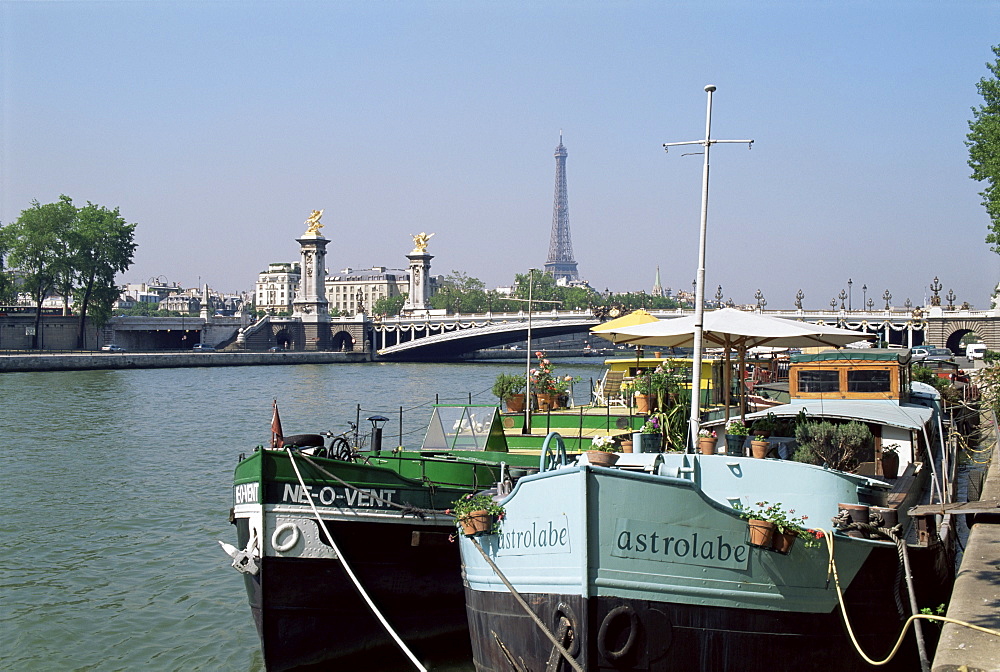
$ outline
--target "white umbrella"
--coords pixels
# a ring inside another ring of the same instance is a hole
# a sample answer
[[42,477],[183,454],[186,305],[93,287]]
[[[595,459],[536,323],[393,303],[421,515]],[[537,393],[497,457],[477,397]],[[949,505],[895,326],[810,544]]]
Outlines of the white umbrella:
[[[742,380],[747,349],[760,346],[779,347],[841,347],[873,336],[854,331],[732,309],[726,308],[704,313],[703,340],[709,346],[721,347],[727,350],[734,349],[741,354],[740,375]],[[656,322],[623,327],[611,331],[595,332],[600,336],[616,343],[664,347],[692,347],[694,342],[695,316],[680,317]],[[728,365],[726,369],[727,419],[729,403]],[[701,392],[692,390],[692,396]]]

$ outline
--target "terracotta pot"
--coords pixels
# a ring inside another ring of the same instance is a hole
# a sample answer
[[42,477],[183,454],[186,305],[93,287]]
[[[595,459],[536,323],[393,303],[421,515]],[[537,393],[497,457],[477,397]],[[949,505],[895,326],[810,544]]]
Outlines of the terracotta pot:
[[591,465],[609,467],[614,465],[618,461],[619,457],[618,454],[601,451],[586,451],[588,459]]
[[752,519],[748,521],[749,531],[749,543],[754,546],[771,547],[772,540],[776,527],[772,522],[762,520]]
[[761,459],[765,458],[770,447],[770,443],[767,441],[752,440],[751,443],[752,456],[757,459]]
[[772,550],[776,551],[783,554],[787,554],[790,550],[794,542],[798,535],[796,532],[785,532],[783,533],[776,530],[773,533],[771,546]]
[[557,404],[556,395],[552,394],[545,394],[537,393],[536,396],[537,408],[541,411],[554,410]]
[[620,443],[621,451],[619,452],[626,453],[633,453],[633,441],[630,439],[626,440],[622,440]]
[[894,479],[898,477],[899,461],[899,455],[894,453],[890,454],[883,453],[881,457],[881,463],[883,476],[887,478]]
[[510,395],[506,400],[507,411],[513,413],[523,413],[525,406],[525,393]]
[[716,444],[716,439],[711,437],[701,437],[698,441],[698,446],[701,454],[706,455],[713,455],[717,453]]
[[636,413],[649,413],[651,408],[651,395],[640,394],[636,394],[635,397]]
[[462,526],[464,535],[470,537],[489,533],[493,523],[493,517],[486,510],[478,510],[471,512],[459,520]]

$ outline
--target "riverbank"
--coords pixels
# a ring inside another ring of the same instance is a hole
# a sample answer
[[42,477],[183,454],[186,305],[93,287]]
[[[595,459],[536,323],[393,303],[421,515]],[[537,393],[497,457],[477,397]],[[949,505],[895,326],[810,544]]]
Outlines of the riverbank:
[[0,373],[9,372],[126,369],[181,368],[190,367],[285,365],[294,364],[339,363],[361,363],[371,361],[367,352],[308,352],[282,351],[278,352],[175,352],[164,353],[92,352],[49,354],[16,354],[0,355]]

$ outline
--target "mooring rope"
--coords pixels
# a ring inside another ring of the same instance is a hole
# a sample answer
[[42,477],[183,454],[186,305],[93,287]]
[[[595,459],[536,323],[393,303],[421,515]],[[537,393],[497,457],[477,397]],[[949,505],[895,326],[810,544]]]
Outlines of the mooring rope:
[[291,463],[299,482],[320,527],[324,532],[330,544],[348,575],[360,594],[374,614],[397,644],[418,670],[422,672],[428,672],[425,668],[406,645],[376,606],[360,582],[332,537],[331,533],[323,522],[310,493],[304,482],[291,450],[286,448]]
[[534,612],[493,561],[487,555],[475,537],[469,537],[469,541],[475,546],[487,563],[504,584],[518,603],[542,631],[568,663],[577,672],[583,672],[583,669],[564,646],[560,643],[556,637]]
[[1000,638],[1000,631],[990,629],[947,617],[920,613],[912,613],[905,622],[895,645],[884,660],[878,661],[871,658],[864,652],[856,638],[848,616],[834,556],[834,547],[833,534],[826,530],[820,529],[827,541],[829,559],[828,572],[828,579],[832,575],[837,593],[840,608],[849,637],[857,652],[868,664],[875,666],[881,666],[890,662],[899,650],[910,626],[920,620],[930,620],[950,623],[983,632]]

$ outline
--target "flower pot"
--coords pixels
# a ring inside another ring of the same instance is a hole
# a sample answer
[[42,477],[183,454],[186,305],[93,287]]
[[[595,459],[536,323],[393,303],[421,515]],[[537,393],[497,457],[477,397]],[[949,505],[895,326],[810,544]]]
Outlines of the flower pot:
[[620,446],[621,448],[620,452],[625,453],[633,453],[633,441],[630,439],[625,439],[620,442]]
[[554,410],[557,402],[555,394],[548,394],[536,393],[537,410],[543,411]]
[[[837,507],[841,510],[847,510],[850,515],[850,521],[853,523],[869,523],[870,508],[867,505],[839,503]],[[867,534],[859,530],[850,530],[846,533],[850,536],[858,538],[868,538]]]
[[644,394],[636,394],[635,397],[636,413],[649,413],[651,409],[651,402],[652,396]]
[[763,520],[752,519],[748,521],[749,531],[749,543],[754,546],[771,547],[772,540],[776,527],[773,523]]
[[591,465],[607,467],[613,466],[618,461],[619,457],[618,454],[601,451],[586,451],[587,457]]
[[887,478],[894,479],[898,477],[899,461],[899,455],[895,453],[882,453],[881,459],[882,475]]
[[486,510],[479,510],[471,512],[464,517],[458,520],[461,525],[465,536],[477,536],[489,533],[493,523],[493,518]]
[[753,458],[761,459],[765,458],[770,448],[770,443],[767,441],[752,440],[751,443],[751,449]]
[[638,433],[634,435],[634,440],[638,445],[638,452],[643,453],[656,453],[661,452],[662,442],[662,435],[658,433]]
[[744,454],[743,447],[746,437],[745,435],[732,435],[726,434],[726,454],[729,456],[743,456]]
[[776,529],[772,535],[771,546],[772,550],[786,555],[790,550],[794,542],[798,535],[798,533],[793,531],[785,532],[781,532]]
[[700,437],[698,440],[698,445],[700,453],[704,455],[712,455],[716,454],[716,439],[711,437]]
[[506,403],[507,411],[511,413],[523,413],[525,406],[525,393],[511,395],[506,398]]

